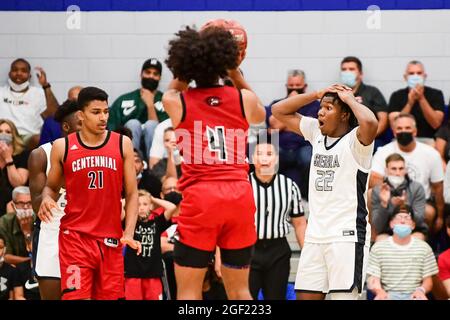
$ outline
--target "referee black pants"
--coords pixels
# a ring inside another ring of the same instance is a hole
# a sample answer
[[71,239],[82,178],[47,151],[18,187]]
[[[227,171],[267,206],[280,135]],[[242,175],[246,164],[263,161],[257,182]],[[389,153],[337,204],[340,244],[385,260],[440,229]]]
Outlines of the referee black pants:
[[255,250],[252,259],[249,280],[249,285],[251,294],[254,299],[257,300],[259,290],[262,289],[262,293],[265,300],[285,300],[288,281],[290,270],[290,264],[291,250],[286,238],[279,238],[281,239],[258,240],[255,245]]

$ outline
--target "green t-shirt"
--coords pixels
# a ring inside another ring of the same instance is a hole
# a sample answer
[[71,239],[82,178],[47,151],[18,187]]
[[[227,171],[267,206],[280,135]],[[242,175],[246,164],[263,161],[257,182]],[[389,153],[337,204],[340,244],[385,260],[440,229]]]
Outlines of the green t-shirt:
[[[140,93],[140,89],[124,94],[117,98],[111,106],[109,111],[108,128],[111,130],[115,130],[126,123],[128,121],[132,119],[138,119],[143,125],[148,119],[147,106],[141,98]],[[157,90],[154,97],[154,103],[157,116],[159,122],[166,120],[169,116],[164,110],[162,103],[162,97],[163,93]]]

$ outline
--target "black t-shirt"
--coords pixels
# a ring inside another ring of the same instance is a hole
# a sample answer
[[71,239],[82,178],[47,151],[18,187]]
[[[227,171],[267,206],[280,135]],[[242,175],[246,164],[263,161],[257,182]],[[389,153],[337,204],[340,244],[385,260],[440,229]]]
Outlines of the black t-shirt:
[[378,118],[377,112],[388,112],[388,107],[386,101],[379,89],[373,86],[368,85],[361,83],[354,95],[355,97],[360,96],[362,99],[362,103],[366,106],[372,111],[373,111]]
[[[431,127],[426,120],[420,107],[419,102],[416,102],[412,108],[410,113],[415,117],[418,131],[417,134],[418,137],[423,137],[434,138],[436,130]],[[389,105],[389,112],[401,111],[407,103],[408,99],[409,88],[406,88],[393,92],[390,98]],[[429,87],[425,86],[424,91],[424,95],[426,99],[431,106],[435,110],[444,111],[444,99],[442,91]]]
[[[8,202],[12,200],[12,191],[14,188],[9,181],[7,171],[7,167],[2,168],[4,169],[0,169],[0,216],[6,213],[6,206]],[[28,163],[27,165],[29,155],[29,151],[24,151],[17,155],[13,156],[13,160],[16,168],[23,168],[28,169]]]
[[3,263],[0,267],[0,300],[8,300],[9,298],[10,291],[11,291],[16,287],[21,286],[17,270],[15,268],[8,264],[3,262]]
[[440,138],[446,141],[446,144],[444,152],[445,160],[447,163],[450,159],[450,123],[444,123],[438,130],[435,135],[435,138]]
[[18,274],[20,283],[24,288],[24,296],[26,300],[41,300],[40,298],[39,285],[37,279],[33,276],[30,261],[26,261],[17,265]]
[[134,239],[140,241],[142,245],[142,251],[140,255],[136,255],[136,251],[128,246],[126,246],[124,263],[125,273],[125,277],[130,278],[157,278],[162,276],[163,272],[161,248],[161,240],[160,242],[161,233],[172,224],[171,220],[167,221],[162,213],[156,217],[151,215],[148,221],[138,221],[135,228]]

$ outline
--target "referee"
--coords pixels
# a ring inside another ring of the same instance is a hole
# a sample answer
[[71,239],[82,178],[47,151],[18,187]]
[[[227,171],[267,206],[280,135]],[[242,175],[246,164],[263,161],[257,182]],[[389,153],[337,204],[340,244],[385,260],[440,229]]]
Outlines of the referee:
[[255,171],[251,173],[249,178],[252,185],[256,207],[255,221],[258,239],[255,245],[255,250],[252,259],[249,280],[251,293],[254,299],[258,299],[258,293],[261,288],[265,300],[285,300],[290,268],[291,251],[286,236],[289,231],[289,222],[293,225],[298,243],[302,248],[306,226],[306,220],[301,202],[300,188],[289,178],[281,174],[276,173],[276,168],[278,156],[274,145],[269,142],[259,142],[254,149],[253,160]]

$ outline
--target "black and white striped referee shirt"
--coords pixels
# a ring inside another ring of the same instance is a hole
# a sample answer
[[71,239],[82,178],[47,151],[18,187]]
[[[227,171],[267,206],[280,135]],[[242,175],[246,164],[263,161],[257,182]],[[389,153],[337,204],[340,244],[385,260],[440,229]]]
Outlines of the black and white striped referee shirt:
[[285,237],[289,232],[289,221],[291,217],[299,217],[304,215],[304,211],[301,200],[301,195],[300,190],[296,183],[289,178],[281,174],[276,174],[270,182],[266,183],[259,181],[254,171],[249,175],[249,179],[252,186],[256,208],[255,221],[258,239],[275,239]]

